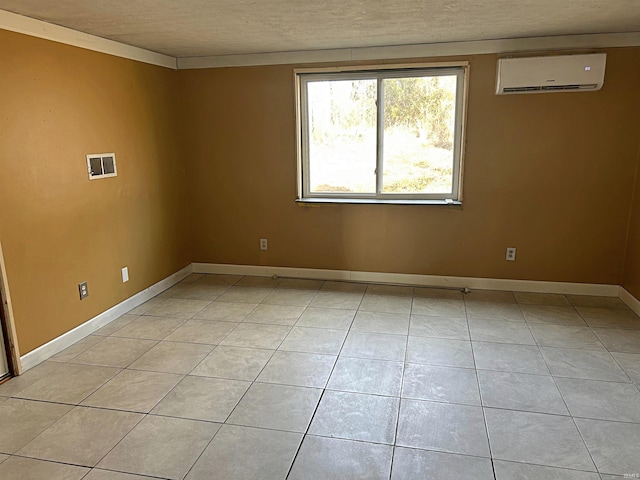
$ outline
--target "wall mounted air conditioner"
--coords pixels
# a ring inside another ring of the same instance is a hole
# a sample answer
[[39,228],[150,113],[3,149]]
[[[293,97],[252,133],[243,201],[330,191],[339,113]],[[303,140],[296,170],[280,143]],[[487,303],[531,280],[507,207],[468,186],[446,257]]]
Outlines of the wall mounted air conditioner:
[[520,58],[502,58],[498,60],[496,95],[509,94],[557,92],[597,91],[603,86],[606,60],[606,54],[594,54],[532,57]]

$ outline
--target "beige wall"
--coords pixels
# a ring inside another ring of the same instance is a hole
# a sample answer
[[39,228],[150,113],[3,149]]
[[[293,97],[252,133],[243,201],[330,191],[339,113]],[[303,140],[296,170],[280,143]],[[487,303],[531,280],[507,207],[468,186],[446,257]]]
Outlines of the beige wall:
[[[629,221],[627,244],[624,268],[624,273],[621,285],[635,297],[640,300],[640,147],[638,153],[638,166],[635,176],[635,189],[632,204],[632,209]],[[638,132],[638,138],[640,138],[640,129]],[[637,115],[640,116],[640,110]]]
[[[185,170],[175,130],[175,71],[161,68],[0,30],[0,240],[3,246],[20,348],[22,355],[60,335],[183,267],[191,261],[184,211]],[[118,177],[88,181],[85,154],[116,152]],[[77,283],[88,280],[90,296],[82,302],[78,299]],[[120,269],[129,266],[131,280],[124,285],[121,280]]]
[[[296,176],[293,66],[212,69],[177,72],[0,30],[0,136],[0,241],[3,245],[22,355],[75,327],[193,261],[320,268],[616,284],[621,281],[640,131],[640,49],[609,49],[606,84],[602,92],[582,94],[494,96],[495,55],[467,57],[471,63],[464,207],[373,205],[298,206],[295,202]],[[640,206],[637,197],[630,233],[624,285],[640,296],[640,248],[634,248],[640,235]],[[116,152],[119,177],[89,182],[84,157],[87,153]],[[89,281],[90,297],[81,303],[77,294],[77,282]],[[504,261],[505,246],[517,246],[519,259],[514,263]],[[129,266],[131,281],[122,285],[119,268]],[[258,251],[259,237],[269,237],[269,252]]]
[[[638,147],[640,99],[640,49],[609,49],[604,90],[594,93],[494,96],[496,55],[466,57],[471,63],[463,207],[372,205],[296,206],[296,175],[293,65],[180,71],[179,79],[183,102],[182,133],[191,165],[191,217],[194,243],[193,260],[200,262],[250,264],[388,272],[618,284],[622,274],[623,256]],[[517,262],[505,262],[505,247],[518,247]],[[258,237],[269,237],[269,252],[259,252]]]

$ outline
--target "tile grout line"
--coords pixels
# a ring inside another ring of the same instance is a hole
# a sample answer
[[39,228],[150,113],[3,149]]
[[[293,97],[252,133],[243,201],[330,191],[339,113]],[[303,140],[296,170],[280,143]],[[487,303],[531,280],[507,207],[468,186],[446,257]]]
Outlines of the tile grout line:
[[[594,460],[591,452],[588,447],[584,438],[576,422],[572,412],[567,403],[564,395],[561,390],[558,386],[555,376],[552,374],[551,369],[547,360],[541,352],[541,354],[549,372],[554,385],[560,396],[569,414],[569,418],[571,418],[571,422],[578,433],[580,438],[591,461],[595,469],[595,472],[600,472]],[[582,315],[576,310],[582,319]]]
[[[335,369],[337,362],[340,357],[342,350],[350,332],[352,327],[355,320],[355,315],[351,320],[351,322],[344,339],[343,340],[339,351],[330,373],[328,377],[324,387],[322,388],[322,392],[321,397],[318,401],[318,404],[317,404],[308,426],[307,428],[307,432],[303,434],[303,440],[307,435],[312,421],[315,415],[320,404],[322,398],[327,389],[328,382]],[[402,400],[402,395],[404,384],[404,377],[407,365],[408,365],[407,359],[408,353],[408,346],[409,334],[407,334],[406,339],[403,366],[401,381],[401,389],[399,401],[400,403]],[[481,391],[479,383],[478,375],[477,374],[478,370],[475,361],[475,357],[473,354],[473,341],[471,341],[468,314],[466,311],[466,302],[465,305],[465,317],[467,317],[467,328],[469,335],[471,347],[472,355],[474,362],[474,369],[476,373],[476,382],[478,386],[479,395],[481,395]],[[578,430],[590,456],[592,461],[595,467],[595,463],[588,448],[580,431],[575,422],[575,418],[587,418],[585,417],[575,417],[570,414],[571,417],[575,426]],[[85,399],[89,397],[107,383],[111,381],[113,378],[126,369],[136,360],[132,361],[125,369],[121,369],[117,374],[106,381],[93,392],[88,395]],[[107,410],[124,411],[122,410],[112,409],[108,409],[101,407],[84,406],[79,404],[71,404],[71,411],[76,407],[90,408],[103,409]],[[279,346],[284,342],[284,338],[276,348],[265,364],[260,371],[259,376],[269,362],[273,356],[278,350]],[[614,358],[615,364],[628,376],[626,372],[619,363],[613,356],[609,350],[604,347],[606,351],[610,354],[610,356]],[[202,454],[206,450],[217,434],[217,430],[216,432],[205,448],[201,454],[191,467],[192,468],[198,460]],[[142,413],[142,417],[138,423],[130,430],[133,430],[137,426],[139,422],[143,421],[146,417],[153,414],[149,413]],[[481,406],[483,409],[483,414],[485,422],[485,428],[487,432],[487,441],[488,439],[488,430],[486,420],[486,416],[484,416],[484,411],[485,407],[482,404],[482,397],[481,400]],[[356,315],[360,310],[366,294],[366,289],[360,301],[360,305],[356,311]],[[233,322],[238,324],[234,328],[223,337],[223,339],[225,338],[232,332],[236,329],[238,325],[246,320],[246,315],[242,322]],[[172,332],[176,330],[189,321],[193,319],[193,317],[185,319],[184,318],[184,322],[179,326],[175,328]],[[555,376],[549,372],[549,375],[543,375],[546,376],[551,376],[553,380],[557,390],[559,391],[556,381]],[[295,455],[290,468],[289,471],[290,472],[294,462],[300,449],[302,442],[301,440],[301,444],[298,446],[298,450]],[[302,315],[302,313],[298,318],[295,323],[289,326],[289,334],[291,330],[297,323]],[[262,383],[257,381],[257,376],[251,383],[249,388],[256,383]],[[534,336],[534,341],[536,342],[536,346],[540,352],[540,346],[536,338]],[[531,333],[531,325],[527,322],[525,317],[525,324],[527,325],[528,329]],[[549,371],[549,366],[546,360],[543,355],[543,360]],[[397,419],[396,426],[396,438],[397,436],[399,421]],[[560,392],[561,397],[566,407],[566,402],[564,398],[564,395]],[[166,395],[151,409],[151,410],[166,398]],[[596,420],[616,422],[615,420],[593,419]],[[210,301],[208,305],[202,308],[207,308],[207,306],[215,302],[217,299]],[[590,330],[595,334],[592,327],[585,321]],[[54,424],[61,420],[65,416],[70,412],[68,412],[54,423]],[[35,401],[41,401],[47,403],[57,403],[55,402],[49,402],[42,400],[32,400]],[[164,340],[156,341],[156,345],[167,340],[162,339]],[[619,423],[625,423],[636,424],[636,422],[617,422]],[[187,375],[183,375],[183,377],[178,384],[180,384],[188,374]],[[214,348],[210,351],[214,351],[220,344],[214,346]],[[321,290],[317,290],[315,295],[316,297]],[[71,360],[79,355],[80,355],[84,352],[80,352],[78,355],[74,356]],[[202,363],[204,359],[198,363],[195,368]],[[95,344],[97,345],[103,341],[106,337],[102,338],[104,339]],[[567,348],[565,347],[547,347],[550,348]],[[304,311],[309,308],[310,304],[305,307]],[[242,277],[236,281],[237,284],[241,279],[246,277]],[[489,441],[490,456],[491,454],[491,446]],[[129,436],[130,431],[122,438],[124,439],[128,434]],[[62,364],[66,364],[69,362],[59,362]],[[628,382],[615,382],[618,383],[623,383],[627,384]],[[516,302],[519,306],[519,308],[522,312],[521,306]],[[395,451],[395,440],[394,442],[393,448]],[[393,464],[393,460],[394,456],[392,454],[392,466]],[[174,387],[167,395],[176,388]],[[375,442],[366,442],[363,443],[377,443]],[[252,428],[262,428],[260,427],[249,427]],[[530,412],[525,410],[521,410],[524,412]],[[412,307],[413,305],[413,296],[412,298]],[[638,385],[636,385],[632,382],[631,383],[638,387]],[[450,402],[441,402],[444,403],[452,403]],[[492,462],[493,464],[493,458],[491,455]],[[398,418],[399,420],[399,410],[398,412]],[[138,317],[141,317],[145,314],[143,314]],[[122,337],[114,337],[117,338],[124,338]],[[502,409],[505,410],[512,410],[510,409]],[[181,417],[173,417],[176,418],[183,418]],[[12,397],[14,398],[19,398],[21,397]],[[214,423],[220,423],[218,422],[211,422]],[[565,468],[563,467],[556,467],[559,468]],[[190,341],[185,343],[191,343]],[[571,348],[572,351],[575,348]],[[577,350],[583,350],[582,348]],[[350,358],[349,356],[344,358]],[[78,365],[84,365],[83,363]],[[520,411],[519,409],[514,411]],[[134,413],[140,413],[139,411]],[[551,415],[550,413],[545,415]],[[417,450],[423,450],[422,448]],[[574,470],[573,468],[568,470]],[[192,369],[189,373],[194,370]],[[575,378],[573,377],[567,377],[570,378]],[[49,426],[45,431],[48,430]],[[333,438],[331,437],[325,437],[328,438]],[[111,449],[107,454],[110,453]],[[32,458],[30,457],[24,457],[27,458]],[[30,400],[29,398],[25,400]],[[68,403],[64,405],[69,405]],[[530,413],[535,413],[534,411]],[[119,441],[116,445],[120,443]],[[437,449],[433,451],[438,451]],[[517,463],[522,463],[521,461]],[[257,308],[257,306],[253,309]],[[145,354],[143,353],[141,356]],[[197,313],[193,314],[196,315]],[[580,315],[578,311],[579,316]],[[168,297],[171,298],[173,297]],[[220,302],[223,303],[225,302]],[[410,316],[411,318],[411,313]],[[285,337],[286,339],[286,334]],[[434,337],[437,338],[439,337]],[[600,342],[599,338],[598,339]],[[501,342],[496,342],[499,343]],[[93,347],[88,347],[91,348]],[[248,348],[250,347],[245,347]],[[246,395],[246,390],[245,393]],[[383,396],[385,395],[380,395]],[[226,424],[226,419],[225,422]],[[323,435],[318,435],[321,436]],[[385,445],[387,444],[382,444]],[[424,449],[427,450],[429,449]],[[14,455],[17,456],[19,455]]]
[[[251,382],[251,383],[244,393],[227,416],[224,421],[220,423],[220,427],[216,431],[212,437],[202,451],[188,469],[186,473],[182,478],[186,478],[191,472],[200,459],[204,454],[212,443],[222,428],[226,423],[228,419],[242,399],[254,383],[255,382]],[[225,335],[221,341],[225,339],[230,333],[234,331],[241,322],[239,322],[238,325]],[[196,365],[191,371],[195,370],[205,359],[204,359]],[[220,345],[218,344],[212,350],[205,358],[206,358]],[[236,283],[245,277],[243,275],[240,279],[236,280],[235,284]]]
[[[235,410],[245,397],[248,392],[256,383],[261,383],[256,381],[260,375],[264,370],[279,348],[285,340],[297,322],[299,320],[296,320],[296,321],[293,325],[289,326],[288,332],[278,344],[278,346],[274,349],[272,353],[266,361],[263,366],[258,373],[247,389],[237,402],[234,407],[227,416],[222,424],[223,425],[232,425],[234,424],[229,424],[227,423],[229,419],[232,415]],[[303,311],[304,312],[308,308],[310,304],[317,295],[319,291],[319,289],[318,289],[313,297]],[[293,465],[294,460],[295,462],[295,458],[297,455],[297,450],[295,456],[294,454],[294,458],[291,463],[290,469]],[[304,438],[304,433],[298,447],[298,451],[300,447]],[[197,460],[196,460],[189,471],[194,467],[197,462]],[[243,318],[243,322],[245,320],[248,315]],[[320,398],[317,405],[316,404],[316,409],[319,404]],[[264,301],[268,296],[260,303],[261,305]],[[247,427],[250,428],[260,428],[258,427]],[[209,444],[213,441],[213,437],[211,441]],[[204,449],[208,448],[209,445]],[[311,419],[309,423],[310,425],[311,421]],[[251,311],[255,310],[255,308]],[[323,284],[321,285],[324,285],[324,281]],[[223,426],[219,427],[222,428],[222,427]],[[230,331],[229,334],[231,333]]]
[[[393,474],[393,470],[396,450],[398,447],[397,443],[400,423],[400,416],[402,404],[402,396],[404,389],[404,381],[409,351],[409,339],[411,331],[411,321],[413,313],[413,308],[414,294],[411,297],[411,305],[409,313],[409,322],[405,344],[405,349],[403,357],[401,377],[400,380],[400,390],[398,400],[398,411],[396,417],[396,427],[394,433],[393,440],[391,461],[389,475],[389,480],[391,480]],[[412,293],[415,293],[415,287],[414,289]]]
[[[364,294],[358,306],[356,309],[346,334],[343,340],[336,356],[336,359],[325,383],[325,387],[323,388],[317,403],[311,416],[305,432],[302,435],[301,441],[297,448],[287,472],[284,478],[288,479],[292,471],[303,444],[309,433],[313,420],[315,417],[322,401],[327,390],[327,386],[335,369],[337,363],[352,326],[355,320],[355,318],[364,298]],[[309,305],[311,305],[312,300]]]
[[[142,417],[97,463],[96,466],[108,456],[138,425],[150,416],[156,416],[151,414],[154,408],[156,408],[176,387],[182,383],[182,381],[189,375],[186,374],[177,382],[175,386],[168,391],[163,397],[150,408],[148,412],[142,414]],[[174,332],[188,321],[192,319],[198,313],[203,310],[209,305],[213,303],[211,300],[210,302],[197,312],[196,312],[190,317],[186,319],[170,333],[167,336]],[[196,460],[197,461],[217,434],[219,430],[219,427],[218,429],[207,444]],[[187,475],[195,464],[195,461],[188,470]]]
[[489,459],[491,463],[491,469],[494,479],[495,480],[496,476],[494,458],[492,450],[485,410],[483,398],[479,380],[477,367],[471,334],[470,330],[468,313],[467,309],[466,300],[463,292],[463,303],[465,310],[465,317],[467,321],[467,326],[472,359],[473,359],[474,371],[480,404],[480,408],[482,413],[485,429],[485,434],[489,455]]

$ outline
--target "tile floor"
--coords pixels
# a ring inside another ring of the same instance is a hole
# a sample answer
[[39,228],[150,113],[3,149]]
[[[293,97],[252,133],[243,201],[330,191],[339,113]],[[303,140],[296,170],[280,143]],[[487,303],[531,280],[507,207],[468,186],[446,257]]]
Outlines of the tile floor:
[[546,294],[476,291],[465,295],[454,290],[218,275],[193,275],[23,375],[0,386],[0,479],[20,480],[261,479],[523,480],[527,479],[576,480],[640,478],[640,320],[617,299]]

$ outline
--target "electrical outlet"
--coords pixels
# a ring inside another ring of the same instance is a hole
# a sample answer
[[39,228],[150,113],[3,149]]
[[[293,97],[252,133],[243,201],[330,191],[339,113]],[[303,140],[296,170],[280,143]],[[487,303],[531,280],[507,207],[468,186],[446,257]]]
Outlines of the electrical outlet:
[[85,299],[89,295],[87,282],[83,282],[78,284],[80,299],[81,300]]
[[264,238],[261,238],[259,242],[261,252],[262,251],[267,251],[268,249],[268,239]]
[[122,282],[124,283],[129,281],[129,278],[128,267],[123,267],[121,270],[122,278]]
[[509,261],[515,261],[516,259],[516,248],[514,247],[507,247],[506,252],[506,260]]

